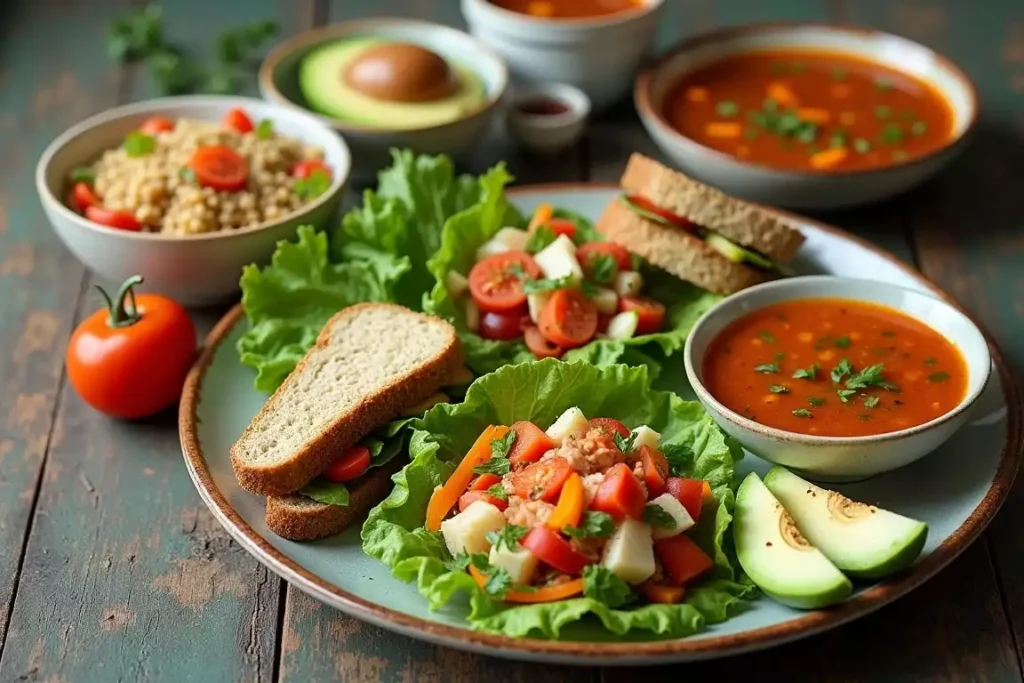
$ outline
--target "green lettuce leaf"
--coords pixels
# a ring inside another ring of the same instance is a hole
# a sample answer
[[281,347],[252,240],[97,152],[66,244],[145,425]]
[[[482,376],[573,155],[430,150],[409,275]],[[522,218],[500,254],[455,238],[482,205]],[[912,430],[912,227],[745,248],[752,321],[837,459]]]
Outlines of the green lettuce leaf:
[[396,281],[410,268],[408,259],[385,254],[365,247],[356,249],[357,258],[337,263],[329,262],[327,237],[310,226],[298,228],[296,241],[279,241],[270,265],[262,269],[254,265],[246,266],[241,277],[242,305],[249,323],[249,330],[239,339],[238,346],[241,362],[258,370],[255,385],[259,391],[273,392],[303,356],[329,318],[341,309],[358,302],[393,300]]
[[[475,629],[519,637],[599,639],[641,631],[644,638],[684,637],[731,616],[754,591],[748,580],[737,579],[728,538],[735,480],[733,467],[742,450],[719,430],[698,403],[684,401],[673,394],[651,390],[647,367],[605,366],[550,360],[506,366],[473,382],[462,405],[438,404],[413,424],[415,430],[410,443],[411,462],[394,477],[395,489],[370,514],[362,529],[363,551],[387,564],[398,579],[415,583],[433,610],[447,605],[458,592],[468,596],[467,619]],[[708,480],[715,497],[691,536],[715,559],[715,569],[707,578],[688,589],[686,600],[678,605],[647,605],[614,609],[589,596],[547,604],[511,606],[491,598],[465,572],[449,569],[452,559],[440,535],[423,529],[427,503],[434,488],[444,482],[484,428],[492,424],[506,424],[527,419],[546,426],[569,406],[577,406],[587,415],[618,418],[631,428],[645,423],[661,433],[663,443],[694,455],[677,463],[685,475]]]

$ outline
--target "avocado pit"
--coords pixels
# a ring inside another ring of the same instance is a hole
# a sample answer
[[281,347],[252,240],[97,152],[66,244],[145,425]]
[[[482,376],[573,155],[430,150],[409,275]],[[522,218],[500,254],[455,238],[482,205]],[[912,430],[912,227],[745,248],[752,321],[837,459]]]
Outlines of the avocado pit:
[[429,102],[443,99],[455,93],[458,88],[457,77],[445,59],[436,53],[418,45],[407,43],[385,43],[368,48],[345,66],[342,77],[348,87],[374,99],[393,102]]

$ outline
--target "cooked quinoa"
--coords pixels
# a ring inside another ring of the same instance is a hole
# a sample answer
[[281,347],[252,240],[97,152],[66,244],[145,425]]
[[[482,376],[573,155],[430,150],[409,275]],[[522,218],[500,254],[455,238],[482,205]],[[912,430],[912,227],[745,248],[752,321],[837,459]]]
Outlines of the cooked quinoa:
[[[304,145],[301,141],[264,130],[262,140],[257,129],[244,133],[224,127],[221,123],[180,117],[172,130],[151,135],[155,143],[151,152],[132,157],[124,146],[109,150],[91,167],[95,174],[93,186],[103,209],[131,212],[146,231],[178,235],[189,235],[249,227],[284,216],[312,200],[296,191],[293,173],[296,163],[305,160],[322,160],[323,153],[320,148]],[[245,161],[249,173],[243,190],[231,191],[202,187],[186,169],[198,147],[213,145],[226,146],[238,153]]]

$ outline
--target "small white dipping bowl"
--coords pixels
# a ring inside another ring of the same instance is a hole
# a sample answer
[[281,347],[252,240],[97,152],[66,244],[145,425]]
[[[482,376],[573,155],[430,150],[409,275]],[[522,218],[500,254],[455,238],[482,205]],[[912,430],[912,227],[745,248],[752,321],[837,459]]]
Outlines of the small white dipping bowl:
[[[285,40],[269,53],[261,65],[258,78],[260,93],[268,101],[307,112],[343,135],[352,150],[354,161],[354,177],[361,181],[371,180],[379,170],[390,163],[389,149],[410,149],[418,153],[446,155],[457,158],[468,152],[487,130],[499,111],[508,85],[508,72],[505,64],[486,44],[463,32],[450,27],[414,19],[373,18],[341,22],[301,33]],[[416,44],[435,52],[446,60],[472,70],[482,82],[486,96],[480,107],[452,122],[428,127],[395,129],[357,124],[318,114],[308,108],[298,84],[298,77],[301,61],[314,49],[325,43],[355,38],[376,38]]]
[[[829,276],[807,276],[780,280],[752,287],[725,299],[704,314],[693,328],[684,348],[684,361],[686,374],[699,400],[723,430],[738,440],[746,449],[764,459],[791,469],[808,479],[826,482],[839,482],[860,480],[907,465],[937,448],[966,422],[971,407],[983,392],[990,376],[991,359],[985,338],[971,320],[952,305],[925,293],[875,281]],[[748,419],[726,407],[710,394],[703,382],[703,363],[709,345],[728,325],[752,311],[781,302],[815,298],[836,298],[884,305],[898,310],[931,327],[952,343],[962,354],[968,369],[968,383],[965,397],[953,410],[919,426],[873,436],[857,437],[824,437],[800,434],[769,427]]]
[[[584,132],[591,105],[588,97],[578,88],[565,84],[543,84],[523,89],[517,89],[512,99],[507,118],[509,131],[525,147],[538,154],[552,155],[562,151],[576,143]],[[537,113],[525,111],[522,107],[531,103],[546,100],[557,102],[565,107],[566,111],[559,113]]]
[[[146,279],[140,289],[166,295],[189,307],[224,302],[236,296],[243,267],[251,263],[268,264],[278,240],[292,239],[298,226],[309,224],[324,228],[335,214],[351,169],[350,153],[342,139],[311,115],[251,98],[219,96],[182,96],[157,99],[115,108],[82,121],[56,138],[45,150],[36,167],[36,186],[46,215],[64,244],[85,266],[98,275],[116,284],[137,273]],[[120,146],[126,134],[152,115],[218,121],[235,106],[244,109],[254,121],[270,119],[277,133],[321,148],[332,173],[332,184],[324,194],[280,219],[249,228],[185,236],[120,230],[93,223],[66,206],[64,199],[72,169],[92,164],[107,150]]]
[[646,0],[636,9],[600,17],[581,19],[552,19],[527,15],[504,9],[487,0],[462,0],[462,12],[472,34],[491,46],[505,58],[516,81],[529,85],[548,82],[568,83],[582,89],[591,100],[594,111],[601,111],[626,94],[637,70],[652,43],[664,0]]
[[[639,75],[634,88],[635,104],[643,124],[655,143],[679,169],[731,195],[752,201],[805,210],[830,210],[878,201],[903,192],[925,181],[947,165],[965,146],[978,118],[978,100],[974,86],[966,74],[950,61],[926,47],[902,37],[869,29],[798,23],[753,25],[720,29],[684,41]],[[853,55],[913,76],[933,86],[945,98],[953,112],[953,132],[946,144],[929,154],[875,169],[794,171],[746,161],[702,145],[672,128],[664,116],[666,98],[684,75],[711,62],[739,53],[784,48],[816,49]]]

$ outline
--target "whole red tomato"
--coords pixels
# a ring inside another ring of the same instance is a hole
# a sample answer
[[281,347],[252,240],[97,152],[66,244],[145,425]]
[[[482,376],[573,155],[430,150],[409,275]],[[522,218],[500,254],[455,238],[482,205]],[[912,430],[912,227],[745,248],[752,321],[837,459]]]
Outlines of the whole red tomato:
[[154,294],[134,294],[133,287],[142,282],[141,276],[132,276],[123,284],[113,300],[98,286],[108,308],[99,310],[84,320],[75,330],[68,346],[66,359],[69,381],[84,401],[97,410],[114,417],[131,419],[151,415],[177,402],[197,349],[195,328],[185,309],[173,300]]

